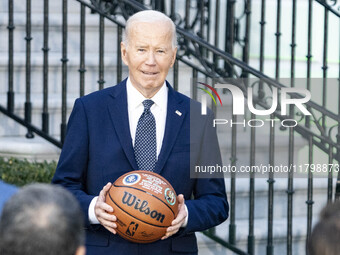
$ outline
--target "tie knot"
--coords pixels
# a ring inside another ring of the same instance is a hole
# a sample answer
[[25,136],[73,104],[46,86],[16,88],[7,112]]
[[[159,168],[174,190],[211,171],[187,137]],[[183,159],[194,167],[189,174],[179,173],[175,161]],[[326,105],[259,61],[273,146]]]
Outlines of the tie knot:
[[145,100],[142,102],[144,106],[144,111],[150,110],[151,106],[155,103],[151,100],[147,99],[148,100]]

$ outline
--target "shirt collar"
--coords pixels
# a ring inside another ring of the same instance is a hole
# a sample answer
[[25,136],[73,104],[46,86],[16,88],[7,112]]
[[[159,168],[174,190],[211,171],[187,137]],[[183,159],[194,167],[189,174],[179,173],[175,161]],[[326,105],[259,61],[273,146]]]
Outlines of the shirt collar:
[[[128,106],[132,108],[129,109],[134,109],[141,105],[143,101],[147,99],[133,86],[129,77],[128,78],[126,84],[127,91],[128,105]],[[164,83],[159,91],[151,98],[149,99],[153,100],[155,105],[159,106],[162,110],[166,109],[167,103],[168,89],[165,82]]]

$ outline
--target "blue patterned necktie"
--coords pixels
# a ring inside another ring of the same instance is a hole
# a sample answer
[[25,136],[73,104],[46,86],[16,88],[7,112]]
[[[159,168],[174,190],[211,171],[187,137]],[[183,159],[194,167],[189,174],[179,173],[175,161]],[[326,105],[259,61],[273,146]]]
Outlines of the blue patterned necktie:
[[136,132],[134,149],[135,157],[137,165],[140,170],[146,170],[153,171],[155,167],[156,163],[156,158],[157,154],[156,149],[156,126],[155,119],[153,115],[150,110],[151,106],[155,103],[151,100],[144,100],[143,103],[144,107],[144,111],[140,117],[137,126]]

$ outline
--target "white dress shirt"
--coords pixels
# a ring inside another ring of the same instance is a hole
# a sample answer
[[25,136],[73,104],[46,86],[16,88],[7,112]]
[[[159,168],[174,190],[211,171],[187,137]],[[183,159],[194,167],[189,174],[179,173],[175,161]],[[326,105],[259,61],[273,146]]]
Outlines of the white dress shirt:
[[[167,109],[168,93],[168,89],[165,82],[160,89],[151,99],[154,103],[150,109],[155,118],[156,126],[156,133],[157,155],[157,159],[160,152],[164,135],[166,120]],[[132,140],[132,145],[134,148],[135,137],[138,121],[144,110],[143,101],[147,99],[133,86],[129,77],[126,84],[127,94],[128,112],[129,120],[130,132]]]
[[[126,82],[127,98],[128,112],[130,132],[132,140],[132,146],[134,147],[135,138],[138,121],[144,110],[143,101],[147,99],[151,99],[154,103],[150,109],[155,118],[156,126],[156,135],[157,155],[157,159],[161,149],[165,130],[167,110],[168,94],[168,89],[165,82],[158,92],[151,98],[145,98],[132,84],[129,77]],[[94,197],[91,201],[88,212],[89,220],[91,224],[100,224],[98,220],[95,215],[94,208],[98,197]],[[186,226],[188,218],[187,216],[184,226]],[[188,214],[187,206],[185,206],[187,213]]]

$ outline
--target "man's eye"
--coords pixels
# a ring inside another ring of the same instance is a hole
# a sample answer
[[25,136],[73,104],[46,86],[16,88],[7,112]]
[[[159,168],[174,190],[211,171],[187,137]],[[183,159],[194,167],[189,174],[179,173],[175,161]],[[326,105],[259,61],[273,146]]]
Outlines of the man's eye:
[[156,52],[161,53],[165,53],[165,51],[163,50],[159,50]]
[[146,50],[144,49],[138,49],[138,52],[144,52]]

